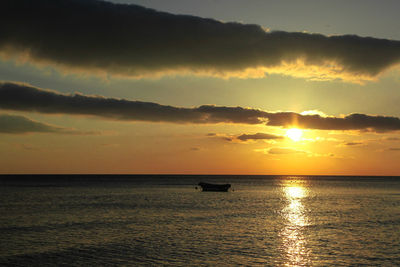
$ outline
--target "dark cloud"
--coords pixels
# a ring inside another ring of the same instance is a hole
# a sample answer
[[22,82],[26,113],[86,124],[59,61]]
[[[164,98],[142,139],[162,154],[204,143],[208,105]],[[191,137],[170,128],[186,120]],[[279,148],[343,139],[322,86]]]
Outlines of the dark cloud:
[[[269,126],[290,127],[325,130],[359,130],[381,132],[400,130],[400,119],[396,117],[367,115],[363,114],[353,114],[343,117],[323,117],[319,115],[303,115],[291,112],[268,112],[260,110],[240,107],[230,107],[207,105],[190,108],[177,107],[148,102],[134,101],[123,99],[107,98],[100,96],[91,96],[79,94],[71,95],[62,94],[52,91],[40,89],[29,85],[7,82],[9,83],[0,83],[0,109],[57,114],[88,115],[118,120],[181,123],[231,123],[254,124],[265,124]],[[254,139],[267,138],[272,136],[253,135]],[[243,139],[251,139],[246,134]]]
[[39,112],[53,114],[68,114],[100,116],[112,119],[125,120],[163,122],[188,123],[235,123],[258,124],[263,122],[266,112],[254,109],[249,109],[238,107],[219,107],[208,105],[192,108],[183,108],[157,104],[149,102],[131,101],[122,99],[108,98],[97,96],[88,96],[80,94],[70,95],[66,95],[51,91],[39,89],[31,86],[13,83],[0,83],[0,108],[14,110]]
[[11,134],[41,133],[54,133],[80,135],[88,135],[99,134],[96,132],[84,132],[73,129],[64,128],[32,120],[26,117],[18,115],[4,114],[0,114],[0,133]]
[[400,151],[400,148],[389,148],[390,151]]
[[257,133],[255,134],[243,134],[238,136],[237,139],[242,140],[240,141],[257,140],[271,140],[282,139],[285,137],[278,135],[263,133]]
[[[19,55],[40,63],[48,63],[80,70],[96,71],[133,76],[153,75],[168,72],[187,72],[225,76],[234,75],[241,76],[252,75],[262,76],[264,71],[283,73],[290,75],[323,78],[334,78],[353,79],[346,76],[372,77],[400,61],[400,41],[360,37],[354,35],[332,36],[297,32],[293,33],[278,31],[268,32],[258,25],[235,23],[225,23],[210,19],[184,15],[175,15],[150,9],[135,5],[115,4],[107,2],[91,0],[1,0],[0,5],[2,12],[0,19],[0,50],[5,55]],[[302,70],[292,67],[300,60],[307,67]],[[308,69],[307,66],[319,66],[328,71]]]

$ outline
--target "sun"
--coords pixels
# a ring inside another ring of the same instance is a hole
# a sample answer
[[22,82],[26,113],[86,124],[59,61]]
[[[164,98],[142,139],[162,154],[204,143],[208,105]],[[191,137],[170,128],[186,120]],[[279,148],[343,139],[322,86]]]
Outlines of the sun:
[[300,141],[303,134],[303,131],[300,129],[295,128],[291,128],[286,131],[286,136],[288,136],[291,140],[296,142]]

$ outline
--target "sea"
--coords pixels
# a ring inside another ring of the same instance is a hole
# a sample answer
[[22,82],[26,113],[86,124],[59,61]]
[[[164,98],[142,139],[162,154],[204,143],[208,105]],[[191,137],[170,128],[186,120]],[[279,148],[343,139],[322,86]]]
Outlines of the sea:
[[[0,266],[400,266],[400,177],[309,176],[165,175],[30,175],[18,176],[0,176]],[[198,185],[200,181],[214,183],[229,183],[233,186],[229,192],[202,192]]]

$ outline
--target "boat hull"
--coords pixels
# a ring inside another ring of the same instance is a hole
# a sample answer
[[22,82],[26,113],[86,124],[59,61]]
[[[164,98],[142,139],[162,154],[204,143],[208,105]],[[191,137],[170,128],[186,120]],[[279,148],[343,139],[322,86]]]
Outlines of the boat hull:
[[230,184],[213,184],[201,182],[198,184],[202,189],[202,191],[220,192],[227,192],[231,186]]

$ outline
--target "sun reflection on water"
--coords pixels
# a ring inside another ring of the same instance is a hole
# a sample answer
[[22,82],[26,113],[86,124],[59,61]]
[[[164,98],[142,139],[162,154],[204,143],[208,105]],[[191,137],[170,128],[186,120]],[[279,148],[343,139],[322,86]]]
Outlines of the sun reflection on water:
[[311,265],[310,252],[307,248],[307,241],[303,233],[303,228],[308,225],[308,219],[302,201],[308,194],[307,189],[300,183],[294,183],[292,181],[289,183],[284,183],[282,188],[284,196],[289,203],[283,208],[282,212],[283,216],[286,221],[285,225],[281,233],[283,243],[283,247],[286,253],[287,260],[286,263],[287,266],[307,266]]
[[292,199],[301,198],[305,197],[306,193],[305,194],[305,190],[303,187],[296,185],[289,185],[291,186],[287,186],[283,189],[285,190],[285,194],[287,197],[288,198]]

